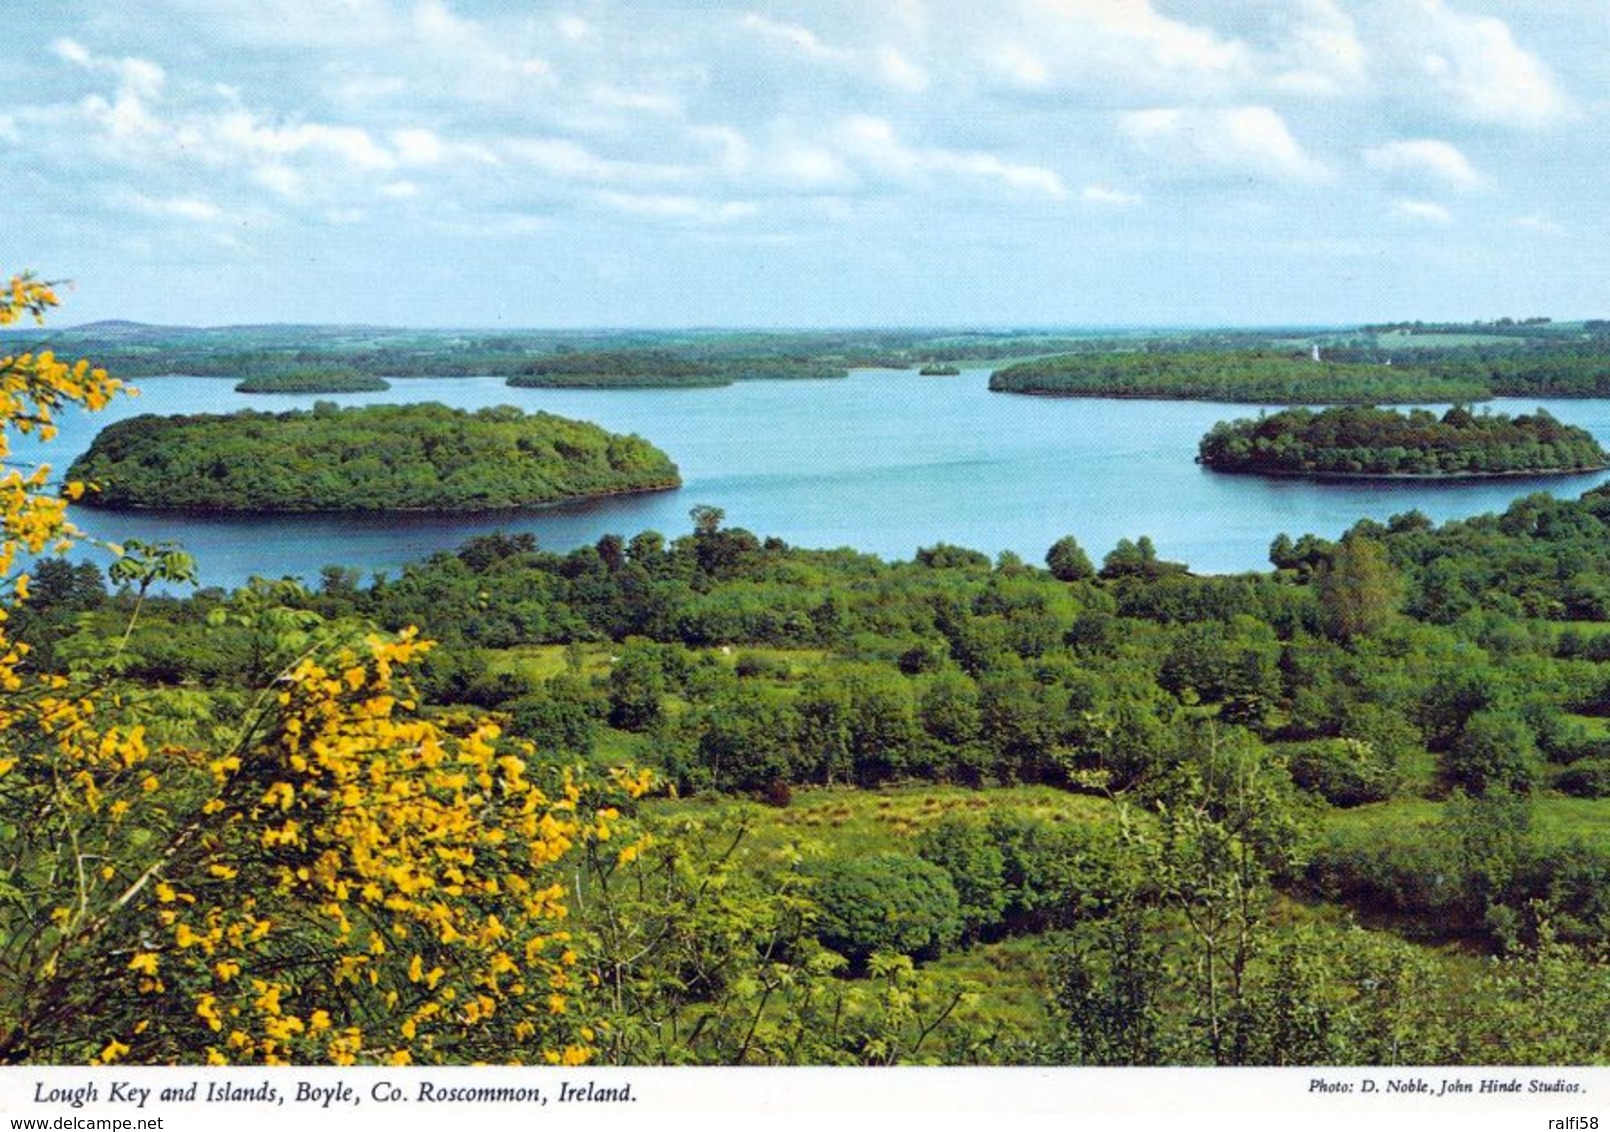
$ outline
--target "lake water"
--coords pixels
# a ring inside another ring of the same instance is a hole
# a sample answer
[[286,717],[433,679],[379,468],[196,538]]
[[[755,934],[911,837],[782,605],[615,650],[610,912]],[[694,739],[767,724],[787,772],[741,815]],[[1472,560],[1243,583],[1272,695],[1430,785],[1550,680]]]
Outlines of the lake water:
[[[1184,561],[1201,573],[1268,569],[1266,550],[1276,533],[1337,535],[1362,516],[1381,519],[1416,507],[1438,521],[1502,509],[1515,497],[1541,490],[1572,497],[1610,478],[1610,474],[1484,481],[1327,484],[1207,473],[1193,462],[1198,439],[1216,420],[1254,415],[1256,408],[1212,403],[1061,399],[990,393],[985,369],[952,377],[922,377],[910,371],[856,371],[848,380],[752,382],[716,389],[611,391],[510,389],[498,378],[396,379],[390,392],[317,397],[236,394],[233,380],[186,377],[145,378],[138,398],[120,398],[103,413],[71,415],[50,445],[17,444],[13,460],[45,459],[62,471],[108,421],[141,413],[226,412],[245,407],[274,411],[308,407],[318,398],[351,404],[433,400],[468,409],[504,403],[593,421],[612,431],[639,433],[666,451],[681,468],[683,489],[490,517],[218,517],[74,509],[75,521],[91,536],[108,541],[177,539],[197,556],[204,583],[234,587],[252,575],[316,577],[321,566],[333,564],[388,571],[492,529],[533,533],[544,547],[565,551],[611,532],[629,535],[651,528],[673,537],[690,530],[689,507],[705,503],[725,509],[728,524],[809,547],[849,546],[890,558],[910,558],[917,548],[945,540],[995,554],[1008,549],[1037,564],[1055,539],[1072,533],[1097,562],[1119,539],[1150,535],[1163,558]],[[1610,401],[1499,401],[1493,411],[1516,414],[1542,405],[1564,421],[1583,426],[1610,448]]]

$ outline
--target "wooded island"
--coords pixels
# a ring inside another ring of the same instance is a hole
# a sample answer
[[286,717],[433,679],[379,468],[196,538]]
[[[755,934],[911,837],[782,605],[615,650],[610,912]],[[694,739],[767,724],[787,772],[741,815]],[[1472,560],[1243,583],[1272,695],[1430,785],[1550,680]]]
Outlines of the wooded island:
[[235,385],[235,391],[243,393],[313,394],[387,391],[391,388],[390,383],[381,377],[349,370],[303,369],[291,371],[262,374],[243,379]]
[[809,379],[842,378],[849,372],[842,366],[808,358],[776,357],[706,359],[663,350],[564,352],[534,359],[506,381],[509,386],[519,388],[665,388],[722,386],[745,380]]
[[1542,409],[1528,415],[1475,414],[1457,405],[1440,416],[1421,408],[1404,413],[1370,407],[1339,407],[1316,412],[1298,407],[1259,418],[1217,423],[1200,442],[1198,462],[1214,470],[1283,476],[1350,477],[1458,477],[1583,472],[1610,467],[1610,457],[1586,430],[1562,423]]
[[275,414],[247,411],[227,415],[139,416],[106,427],[71,468],[68,477],[98,485],[84,502],[109,508],[162,508],[238,512],[288,512],[483,511],[537,506],[571,499],[679,487],[678,469],[665,454],[640,437],[612,434],[597,426],[545,413],[526,414],[508,405],[468,412],[433,403],[346,408],[320,401],[312,410]]
[[1254,403],[1365,404],[1435,401],[1462,402],[1485,400],[1494,395],[1486,383],[1472,376],[1444,376],[1422,367],[1317,361],[1306,355],[1288,355],[1257,350],[1229,352],[1112,352],[1062,355],[1017,363],[992,373],[989,383],[990,390],[1056,396],[1199,400]]

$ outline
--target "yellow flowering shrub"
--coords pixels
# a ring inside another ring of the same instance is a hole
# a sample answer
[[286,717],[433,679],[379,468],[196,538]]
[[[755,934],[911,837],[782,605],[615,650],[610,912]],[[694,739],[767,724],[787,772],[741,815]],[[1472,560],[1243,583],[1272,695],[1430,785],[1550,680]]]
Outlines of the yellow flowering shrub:
[[[648,780],[623,773],[597,786],[538,766],[530,746],[510,743],[486,719],[420,716],[403,673],[431,646],[407,633],[301,659],[272,681],[231,746],[217,751],[151,744],[138,723],[119,723],[114,691],[29,672],[26,645],[3,636],[5,611],[27,597],[23,558],[66,546],[76,537],[65,508],[83,487],[49,490],[48,471],[1,478],[0,593],[0,986],[0,1061],[252,1063],[583,1062],[593,1053],[559,869],[590,842],[609,838],[619,803],[643,793]],[[62,407],[99,408],[119,387],[103,371],[40,354],[0,358],[0,453],[10,430],[47,432]],[[41,315],[57,301],[50,288],[24,275],[0,292],[0,324]]]

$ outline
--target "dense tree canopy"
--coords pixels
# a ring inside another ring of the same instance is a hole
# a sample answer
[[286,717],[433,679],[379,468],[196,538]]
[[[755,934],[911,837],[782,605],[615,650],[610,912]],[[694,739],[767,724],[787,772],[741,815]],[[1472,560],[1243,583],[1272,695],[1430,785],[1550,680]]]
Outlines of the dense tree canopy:
[[1257,351],[1193,352],[1142,352],[1070,354],[1018,363],[994,372],[989,385],[995,391],[1064,396],[1206,400],[1255,403],[1362,404],[1395,402],[1483,400],[1493,395],[1481,381],[1439,375],[1417,367],[1314,361],[1305,355],[1288,355]]
[[1610,464],[1610,458],[1586,430],[1564,424],[1541,409],[1530,415],[1475,414],[1458,405],[1440,416],[1419,408],[1405,413],[1366,407],[1348,407],[1323,410],[1290,409],[1263,417],[1216,424],[1200,443],[1198,462],[1216,471],[1323,476],[1470,476],[1595,470]]
[[245,393],[280,393],[284,394],[378,392],[390,389],[390,383],[380,376],[359,373],[349,369],[325,368],[304,368],[295,370],[260,374],[246,378],[235,384],[235,391]]
[[774,356],[756,357],[707,357],[660,350],[564,352],[533,359],[507,381],[511,387],[530,388],[556,387],[629,388],[719,386],[742,380],[807,379],[847,377],[847,370],[840,364],[803,357]]
[[105,507],[184,508],[253,512],[298,511],[488,510],[534,506],[573,498],[674,487],[680,483],[676,468],[664,454],[637,436],[613,435],[591,424],[505,407],[466,412],[434,404],[346,408],[320,402],[312,411],[164,417],[141,415],[104,428],[69,474],[98,485],[89,501]]

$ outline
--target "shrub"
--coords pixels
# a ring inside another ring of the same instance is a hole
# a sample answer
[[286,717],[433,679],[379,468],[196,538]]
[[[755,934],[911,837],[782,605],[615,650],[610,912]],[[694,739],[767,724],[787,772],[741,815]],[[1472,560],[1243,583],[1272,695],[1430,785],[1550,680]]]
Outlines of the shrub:
[[944,869],[920,858],[897,852],[826,863],[818,872],[814,898],[820,911],[816,934],[823,945],[845,956],[859,970],[875,952],[894,952],[922,959],[936,958],[960,937],[961,923],[958,893]]
[[1556,788],[1564,793],[1578,797],[1589,798],[1610,797],[1610,759],[1600,758],[1588,758],[1575,763],[1556,778]]
[[963,929],[971,939],[987,934],[1000,926],[1007,904],[1004,876],[1006,860],[987,828],[980,823],[951,815],[923,831],[918,840],[918,851],[923,859],[939,866],[947,872],[957,892]]
[[1297,745],[1287,749],[1288,767],[1293,781],[1301,788],[1320,795],[1333,805],[1347,807],[1385,799],[1391,795],[1395,782],[1390,765],[1369,743],[1355,739],[1338,739]]

